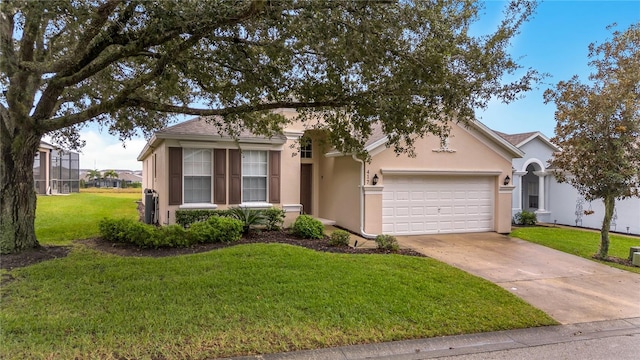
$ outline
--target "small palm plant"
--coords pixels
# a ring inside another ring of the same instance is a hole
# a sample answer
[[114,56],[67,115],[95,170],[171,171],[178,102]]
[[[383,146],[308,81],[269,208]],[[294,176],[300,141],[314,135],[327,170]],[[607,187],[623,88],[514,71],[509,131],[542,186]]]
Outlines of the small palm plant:
[[251,228],[260,225],[264,225],[266,220],[264,213],[264,210],[256,209],[251,209],[244,207],[237,207],[229,209],[229,216],[236,219],[240,220],[243,224],[243,234],[248,234]]
[[93,185],[93,186],[97,186],[98,180],[102,179],[102,175],[100,171],[96,169],[92,170],[88,170],[86,177]]
[[118,173],[114,170],[108,170],[104,172],[103,177],[108,180],[111,179],[115,179],[119,177]]

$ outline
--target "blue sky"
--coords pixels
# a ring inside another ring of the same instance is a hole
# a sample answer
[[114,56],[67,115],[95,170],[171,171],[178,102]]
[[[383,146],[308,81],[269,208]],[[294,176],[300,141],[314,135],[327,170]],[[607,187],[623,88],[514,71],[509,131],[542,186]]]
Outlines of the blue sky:
[[[476,114],[479,119],[492,129],[508,133],[517,133],[533,131],[540,131],[549,137],[553,137],[555,124],[554,114],[555,104],[544,105],[543,93],[547,88],[552,88],[560,81],[570,79],[574,74],[579,76],[585,83],[591,70],[588,66],[588,45],[593,42],[600,44],[611,39],[611,32],[605,28],[614,22],[619,25],[615,29],[622,30],[627,29],[631,24],[640,22],[640,0],[614,1],[564,1],[548,0],[540,4],[533,19],[524,25],[521,32],[512,42],[511,53],[515,59],[521,58],[520,63],[527,68],[532,67],[540,72],[550,74],[535,90],[526,93],[525,98],[506,105],[496,101],[491,103],[487,110]],[[491,29],[499,20],[500,10],[504,5],[504,1],[486,1],[486,14],[478,25]]]
[[[512,41],[510,52],[526,68],[534,68],[540,72],[549,74],[537,88],[525,94],[524,98],[506,105],[497,101],[491,102],[487,110],[477,113],[478,118],[492,129],[508,133],[540,131],[549,137],[553,137],[555,104],[544,105],[542,94],[547,88],[551,88],[561,80],[567,80],[574,75],[579,75],[582,80],[586,82],[590,71],[588,64],[588,45],[593,42],[602,43],[611,38],[611,32],[605,28],[615,22],[618,30],[624,30],[634,23],[640,22],[640,0],[608,1],[565,1],[547,0],[540,4],[534,17],[524,25],[520,34]],[[93,125],[83,131],[82,136],[87,142],[80,158],[80,168],[116,169],[141,169],[141,164],[135,160],[145,143],[144,139],[140,137],[126,143],[126,149],[116,138],[109,135],[106,130],[100,131]],[[485,1],[486,8],[474,28],[478,33],[487,33],[495,29],[501,18],[501,13],[506,1]]]

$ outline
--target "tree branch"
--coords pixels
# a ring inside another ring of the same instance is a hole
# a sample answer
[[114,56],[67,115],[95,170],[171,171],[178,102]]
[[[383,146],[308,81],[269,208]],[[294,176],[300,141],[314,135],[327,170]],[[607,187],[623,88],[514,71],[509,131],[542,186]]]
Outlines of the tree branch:
[[157,103],[139,98],[130,98],[125,101],[125,105],[129,106],[140,107],[149,110],[170,113],[177,113],[189,115],[204,116],[222,116],[243,113],[269,110],[273,110],[281,108],[309,108],[332,107],[339,107],[347,105],[351,103],[351,99],[339,100],[332,100],[312,102],[306,102],[284,101],[279,102],[243,105],[221,109],[199,109],[188,107]]

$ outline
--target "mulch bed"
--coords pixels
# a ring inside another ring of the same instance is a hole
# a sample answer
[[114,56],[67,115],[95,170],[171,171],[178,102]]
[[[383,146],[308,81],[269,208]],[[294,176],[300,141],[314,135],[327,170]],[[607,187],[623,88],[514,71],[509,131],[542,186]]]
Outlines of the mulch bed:
[[610,256],[605,259],[601,259],[596,256],[593,256],[594,259],[601,260],[627,266],[632,267],[637,267],[637,266],[633,264],[631,260],[616,257]]
[[[387,254],[392,252],[379,249],[343,246],[328,246],[328,238],[317,240],[301,239],[294,236],[285,231],[265,231],[263,232],[252,232],[237,242],[231,243],[197,244],[187,248],[163,248],[155,249],[151,248],[145,249],[130,244],[114,243],[98,238],[80,240],[76,242],[97,250],[121,256],[152,257],[165,257],[199,253],[236,245],[256,243],[281,243],[299,246],[323,252],[357,254]],[[47,260],[64,257],[69,253],[71,247],[63,246],[44,246],[16,254],[2,255],[0,259],[0,268],[10,270],[15,268],[27,266]],[[400,249],[396,254],[425,257],[424,255],[409,249]]]
[[0,269],[10,269],[27,266],[47,260],[66,257],[70,251],[71,248],[67,246],[39,246],[41,247],[26,250],[16,254],[0,255]]

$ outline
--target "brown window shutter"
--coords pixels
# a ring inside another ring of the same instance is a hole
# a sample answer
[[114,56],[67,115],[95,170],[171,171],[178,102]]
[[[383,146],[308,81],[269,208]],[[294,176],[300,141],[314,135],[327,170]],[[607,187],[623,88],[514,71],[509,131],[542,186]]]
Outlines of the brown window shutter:
[[214,204],[226,204],[226,149],[214,149],[214,192]]
[[173,147],[169,147],[169,192],[168,199],[169,205],[178,205],[182,204],[182,148]]
[[280,182],[281,164],[281,151],[270,151],[269,154],[269,203],[280,203],[280,192],[281,186]]
[[242,176],[241,155],[239,149],[229,149],[229,204],[240,204],[242,201]]

